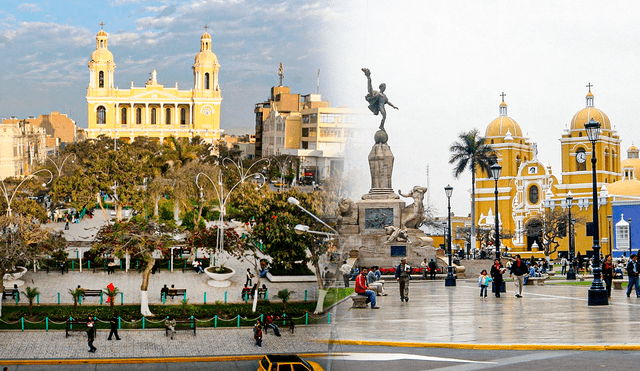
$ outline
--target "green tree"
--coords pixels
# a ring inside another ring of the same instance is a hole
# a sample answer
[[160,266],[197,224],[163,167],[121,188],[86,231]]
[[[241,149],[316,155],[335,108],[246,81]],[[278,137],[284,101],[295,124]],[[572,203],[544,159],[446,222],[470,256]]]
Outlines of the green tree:
[[39,294],[39,290],[36,287],[32,288],[28,286],[27,286],[23,294],[27,299],[29,304],[29,315],[32,316],[33,314],[32,310],[33,308],[33,303]]
[[286,303],[289,301],[291,294],[295,293],[294,291],[290,291],[287,289],[282,289],[284,290],[279,290],[276,296],[273,297],[282,300],[283,304],[283,308],[286,312]]
[[82,296],[84,292],[85,291],[81,288],[77,288],[75,289],[69,289],[69,293],[72,297],[73,299],[74,309],[77,309],[78,303],[81,299]]
[[119,292],[120,294],[120,290],[116,287],[111,285],[106,287],[103,291],[104,293],[109,299],[110,306],[112,314],[113,315],[114,306],[116,297]]
[[146,316],[150,316],[154,315],[150,311],[147,291],[149,283],[150,274],[156,260],[156,254],[163,255],[168,254],[169,246],[174,242],[173,237],[177,231],[167,225],[159,224],[152,220],[148,220],[140,216],[136,216],[128,221],[122,221],[112,224],[103,226],[96,236],[96,241],[92,247],[96,249],[103,249],[108,253],[122,256],[128,253],[134,258],[138,258],[146,265],[142,273],[141,296],[141,313]]
[[490,167],[493,163],[491,157],[495,153],[492,147],[485,142],[485,138],[481,137],[477,128],[465,133],[460,133],[458,137],[459,141],[453,143],[450,147],[451,156],[448,163],[455,164],[453,174],[456,179],[466,170],[470,171],[472,178],[471,227],[471,246],[476,248],[475,235],[476,222],[475,209],[475,193],[476,173],[478,170],[490,174]]

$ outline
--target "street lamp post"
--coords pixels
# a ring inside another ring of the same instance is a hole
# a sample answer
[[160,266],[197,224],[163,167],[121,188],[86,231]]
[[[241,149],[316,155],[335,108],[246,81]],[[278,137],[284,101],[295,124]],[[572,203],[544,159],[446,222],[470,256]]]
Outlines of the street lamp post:
[[613,241],[611,229],[611,224],[613,219],[613,215],[607,215],[608,225],[608,234],[609,252],[612,256],[613,245]]
[[490,169],[495,182],[495,188],[494,192],[495,198],[495,216],[494,220],[495,228],[495,243],[494,241],[495,249],[495,259],[500,259],[500,243],[499,222],[498,199],[498,182],[501,172],[502,167],[496,163],[490,167]]
[[631,229],[631,223],[632,219],[630,218],[628,218],[629,228],[629,234],[628,232],[629,240],[629,258],[631,255],[632,248]]
[[569,256],[569,268],[566,275],[566,280],[575,280],[576,276],[574,268],[574,259],[573,240],[573,236],[571,210],[573,202],[573,197],[570,190],[566,197],[566,200],[568,212],[568,230],[569,238],[568,242],[569,246],[568,252]]
[[50,184],[53,179],[53,174],[50,170],[46,169],[41,169],[34,172],[28,176],[24,178],[12,192],[10,198],[4,180],[0,180],[1,186],[0,190],[2,190],[3,195],[7,204],[7,208],[6,213],[7,217],[11,217],[12,213],[11,204],[15,195],[20,187],[28,180],[30,179],[38,173],[43,172],[48,172],[50,176],[50,180],[46,183],[42,185]]
[[451,222],[451,208],[450,199],[452,195],[453,189],[449,184],[444,188],[447,199],[448,210],[447,221],[447,237],[448,259],[448,273],[445,280],[445,286],[456,286],[456,279],[453,273],[452,256],[452,245]]
[[597,161],[596,154],[596,143],[598,140],[601,124],[592,118],[585,126],[589,140],[592,144],[592,156],[591,160],[592,168],[593,218],[593,251],[594,255],[593,280],[588,293],[588,306],[604,305],[608,305],[608,294],[602,282],[601,278],[599,234],[598,205],[596,165]]
[[75,158],[72,160],[72,164],[77,158],[76,155],[72,153],[72,154],[67,155],[59,166],[57,164],[54,160],[47,156],[46,159],[50,160],[52,162],[58,173],[58,177],[61,177],[61,172],[63,168],[63,167],[68,159],[73,156]]

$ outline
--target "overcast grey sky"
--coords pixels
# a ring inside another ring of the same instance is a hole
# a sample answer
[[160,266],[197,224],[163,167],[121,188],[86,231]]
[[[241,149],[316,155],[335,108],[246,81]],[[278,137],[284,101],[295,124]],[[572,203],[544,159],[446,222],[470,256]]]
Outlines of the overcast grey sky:
[[[298,93],[316,92],[316,69],[321,69],[320,92],[336,106],[346,105],[366,111],[366,80],[359,68],[370,67],[374,85],[387,82],[387,95],[400,110],[390,112],[386,125],[395,159],[394,188],[403,190],[426,183],[426,165],[431,166],[430,199],[442,215],[445,211],[444,185],[454,185],[452,203],[455,214],[468,214],[470,179],[467,175],[458,180],[452,179],[448,148],[459,133],[476,127],[482,132],[499,113],[500,93],[505,91],[509,114],[539,148],[539,159],[552,165],[555,174],[561,178],[559,137],[575,113],[585,106],[586,84],[592,82],[596,107],[605,111],[622,139],[623,159],[630,143],[640,144],[640,129],[637,124],[640,50],[640,1],[457,1],[405,0],[253,1],[231,0],[154,1],[134,0],[87,1],[75,0],[24,1],[6,0],[0,1],[0,117],[36,115],[55,110],[71,114],[82,126],[86,126],[85,90],[88,83],[88,59],[94,48],[100,21],[105,23],[117,67],[115,82],[126,89],[132,81],[141,86],[155,67],[160,82],[172,86],[177,80],[183,89],[192,87],[191,67],[205,23],[210,26],[214,51],[221,62],[222,128],[253,128],[253,104],[268,98],[269,88],[277,83],[278,63],[285,63],[285,83]],[[351,153],[350,168],[359,169],[361,182],[350,179],[356,186],[354,195],[362,195],[370,188],[366,158],[380,117],[368,116],[370,131],[360,154]]]

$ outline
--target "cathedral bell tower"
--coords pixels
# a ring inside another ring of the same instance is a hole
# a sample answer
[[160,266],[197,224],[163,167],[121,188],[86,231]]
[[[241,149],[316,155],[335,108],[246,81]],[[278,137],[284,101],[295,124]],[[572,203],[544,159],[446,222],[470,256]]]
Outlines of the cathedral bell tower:
[[211,37],[206,31],[201,38],[201,51],[196,55],[194,64],[192,68],[194,75],[194,90],[198,96],[207,97],[220,97],[220,89],[218,76],[220,65],[218,62],[217,56],[211,51]]
[[90,71],[90,77],[88,89],[97,95],[106,94],[105,89],[113,89],[114,85],[114,71],[116,66],[113,60],[113,55],[108,49],[108,34],[102,29],[103,23],[101,25],[101,29],[96,36],[96,50],[91,54],[91,58],[88,64]]

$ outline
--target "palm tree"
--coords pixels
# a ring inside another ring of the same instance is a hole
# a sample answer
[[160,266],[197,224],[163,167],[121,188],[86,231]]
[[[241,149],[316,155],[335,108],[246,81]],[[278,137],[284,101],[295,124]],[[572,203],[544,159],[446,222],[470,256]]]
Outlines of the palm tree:
[[80,288],[77,288],[73,290],[69,289],[69,292],[73,299],[74,305],[74,309],[77,309],[78,303],[84,291],[84,290]]
[[35,300],[39,293],[39,291],[36,287],[32,288],[28,286],[23,293],[24,295],[27,299],[29,303],[29,315],[32,316],[33,301]]
[[281,299],[283,303],[283,310],[287,311],[286,310],[286,304],[289,300],[292,293],[293,295],[294,291],[290,291],[287,289],[283,289],[285,290],[280,290],[275,297],[276,298]]
[[480,170],[490,175],[490,167],[493,163],[492,156],[495,152],[490,144],[485,144],[485,138],[480,136],[477,128],[470,131],[461,133],[458,136],[459,141],[453,143],[450,147],[451,156],[449,160],[449,164],[455,164],[453,174],[456,179],[467,169],[471,172],[472,178],[471,229],[471,246],[475,248],[476,243],[475,226],[476,221],[475,212],[475,194],[476,172]]
[[114,305],[117,294],[121,292],[120,291],[117,287],[109,285],[103,292],[109,299],[110,306],[112,314],[113,314]]

